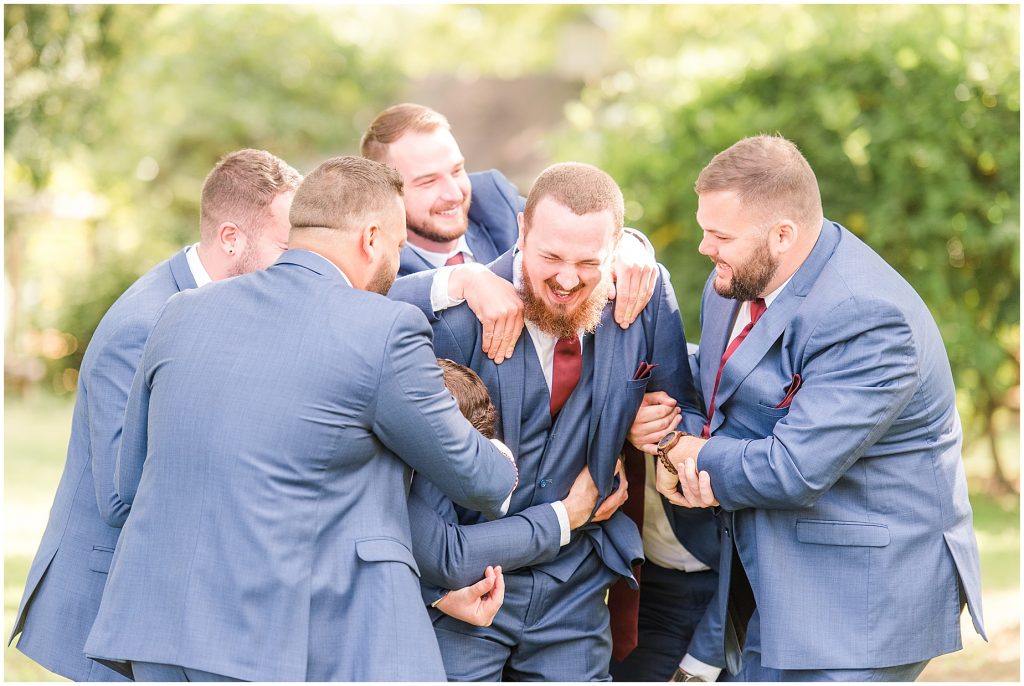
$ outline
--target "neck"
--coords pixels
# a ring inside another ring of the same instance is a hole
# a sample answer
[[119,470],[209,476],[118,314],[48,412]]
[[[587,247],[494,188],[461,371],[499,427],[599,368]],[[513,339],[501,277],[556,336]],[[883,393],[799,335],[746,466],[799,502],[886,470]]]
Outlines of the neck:
[[425,251],[441,254],[447,254],[456,248],[458,244],[458,238],[444,242],[435,241],[424,237],[415,232],[412,228],[408,228],[407,233],[407,242]]
[[364,290],[369,276],[364,269],[360,269],[358,265],[354,264],[350,257],[352,249],[334,240],[324,241],[301,237],[293,229],[289,242],[289,249],[300,249],[314,252],[330,262],[343,272],[353,287]]
[[210,277],[214,282],[228,277],[230,264],[222,252],[218,251],[215,247],[200,241],[197,251],[200,261]]

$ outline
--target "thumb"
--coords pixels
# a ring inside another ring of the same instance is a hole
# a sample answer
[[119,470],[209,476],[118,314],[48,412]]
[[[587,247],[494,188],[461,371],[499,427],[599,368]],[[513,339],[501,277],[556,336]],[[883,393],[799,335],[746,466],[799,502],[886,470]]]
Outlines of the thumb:
[[488,567],[484,578],[472,585],[469,589],[474,597],[479,597],[491,592],[494,588],[496,581],[496,576],[491,567]]

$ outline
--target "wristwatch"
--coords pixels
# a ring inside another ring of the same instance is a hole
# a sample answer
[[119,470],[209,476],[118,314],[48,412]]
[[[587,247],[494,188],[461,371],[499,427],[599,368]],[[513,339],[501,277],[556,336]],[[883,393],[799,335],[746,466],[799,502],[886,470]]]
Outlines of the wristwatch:
[[677,471],[675,467],[668,459],[667,454],[678,442],[683,436],[692,436],[692,434],[685,432],[674,430],[664,435],[657,445],[657,453],[660,460],[663,465],[671,474],[676,475]]
[[676,682],[705,682],[706,680],[696,675],[691,674],[681,667],[677,667],[673,675],[669,681]]

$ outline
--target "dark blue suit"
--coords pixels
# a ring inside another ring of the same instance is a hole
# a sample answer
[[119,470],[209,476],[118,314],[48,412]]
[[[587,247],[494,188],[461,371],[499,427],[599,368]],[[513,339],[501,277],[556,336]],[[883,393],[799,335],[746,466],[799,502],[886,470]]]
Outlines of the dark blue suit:
[[[390,295],[419,305],[433,321],[435,353],[475,369],[488,387],[501,416],[501,437],[519,459],[521,482],[513,496],[510,513],[563,498],[583,465],[588,465],[602,498],[614,491],[613,475],[616,459],[646,391],[663,390],[679,400],[692,425],[701,421],[685,354],[685,341],[677,305],[663,268],[653,298],[630,329],[623,330],[613,321],[613,305],[607,306],[596,334],[584,337],[583,370],[579,383],[552,426],[548,410],[549,395],[529,333],[521,336],[511,358],[497,366],[481,352],[482,327],[465,304],[435,315],[429,311],[430,274],[419,274],[397,282]],[[606,522],[584,526],[553,560],[507,576],[506,601],[492,628],[474,628],[442,616],[434,621],[450,678],[473,680],[498,678],[507,660],[505,677],[573,681],[606,678],[611,645],[604,591],[621,575],[633,581],[631,566],[642,559],[642,544],[635,524],[621,511]],[[490,267],[504,279],[512,280],[513,254],[509,251]],[[634,372],[643,360],[658,365],[647,379],[634,380]],[[464,525],[482,521],[475,513],[462,512]],[[528,626],[528,638],[514,636],[518,626]]]
[[[515,186],[496,169],[469,174],[472,190],[472,201],[469,211],[469,220],[465,238],[475,260],[481,263],[489,263],[514,245],[518,236],[517,213],[524,209],[525,199],[520,196]],[[398,276],[403,276],[433,269],[432,265],[407,244],[402,251]]]
[[183,250],[140,277],[106,312],[91,340],[82,363],[66,463],[39,549],[32,563],[11,638],[22,632],[17,648],[48,669],[69,679],[108,681],[124,678],[87,658],[82,650],[99,607],[115,545],[130,508],[114,491],[114,468],[121,437],[123,417],[129,390],[147,339],[166,300],[178,292],[197,287]]

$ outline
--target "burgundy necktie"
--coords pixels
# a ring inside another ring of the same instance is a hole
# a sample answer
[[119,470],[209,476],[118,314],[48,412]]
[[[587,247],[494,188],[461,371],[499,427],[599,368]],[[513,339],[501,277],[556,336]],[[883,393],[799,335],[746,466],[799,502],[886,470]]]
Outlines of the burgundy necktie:
[[554,351],[550,400],[550,414],[553,421],[579,381],[582,365],[581,343],[578,337],[558,339]]
[[751,320],[732,341],[726,349],[721,359],[710,404],[708,410],[708,418],[703,428],[702,437],[706,439],[710,437],[710,425],[715,409],[715,399],[725,364],[734,352],[743,341],[766,310],[766,304],[763,299],[759,298],[750,302],[750,312]]
[[445,266],[464,264],[465,260],[463,253],[460,251],[449,257],[445,263]]
[[[640,591],[631,589],[627,580],[621,576],[609,591],[608,604],[613,645],[613,659],[620,663],[636,648],[638,641],[638,616]],[[628,443],[624,448],[625,472],[628,483],[628,498],[620,509],[635,522],[642,536],[644,516],[644,497],[646,485],[646,465],[645,460],[650,458]],[[640,582],[640,564],[632,568],[636,581]]]

